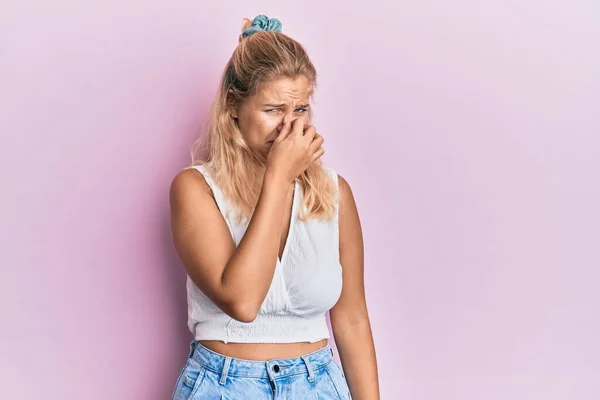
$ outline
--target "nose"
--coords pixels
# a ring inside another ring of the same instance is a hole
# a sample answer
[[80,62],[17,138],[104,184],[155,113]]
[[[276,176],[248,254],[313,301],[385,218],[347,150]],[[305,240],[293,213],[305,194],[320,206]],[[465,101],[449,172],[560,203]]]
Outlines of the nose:
[[278,130],[281,130],[286,123],[289,123],[287,122],[293,123],[294,120],[300,118],[299,116],[295,116],[294,114],[285,114],[282,120],[282,121],[278,127]]

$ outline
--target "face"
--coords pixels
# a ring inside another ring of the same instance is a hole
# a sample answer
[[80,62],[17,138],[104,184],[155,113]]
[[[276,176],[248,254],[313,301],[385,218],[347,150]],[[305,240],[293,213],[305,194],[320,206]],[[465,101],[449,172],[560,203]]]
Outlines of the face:
[[284,78],[263,83],[255,95],[246,100],[240,107],[230,115],[237,119],[239,128],[250,148],[259,158],[265,161],[273,142],[286,122],[301,118],[305,119],[304,124],[309,123],[309,114],[311,87],[310,81],[305,76],[299,76],[295,78]]

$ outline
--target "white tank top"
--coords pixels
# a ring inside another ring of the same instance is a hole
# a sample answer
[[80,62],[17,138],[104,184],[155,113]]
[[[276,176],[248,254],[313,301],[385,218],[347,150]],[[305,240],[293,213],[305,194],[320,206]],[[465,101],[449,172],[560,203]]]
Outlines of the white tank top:
[[[296,179],[292,207],[292,216],[288,235],[281,259],[278,258],[270,288],[255,320],[249,323],[241,322],[230,317],[221,310],[187,277],[188,326],[196,340],[220,340],[225,342],[272,343],[316,342],[330,337],[325,315],[336,303],[341,293],[342,285],[342,269],[339,256],[339,189],[337,195],[335,218],[331,220],[310,219],[301,222],[297,217],[301,205],[302,191],[300,183]],[[212,190],[217,204],[228,226],[236,246],[240,243],[248,224],[236,224],[237,213],[212,178],[208,166],[191,166],[201,173]],[[338,188],[337,173],[330,167],[322,167]]]

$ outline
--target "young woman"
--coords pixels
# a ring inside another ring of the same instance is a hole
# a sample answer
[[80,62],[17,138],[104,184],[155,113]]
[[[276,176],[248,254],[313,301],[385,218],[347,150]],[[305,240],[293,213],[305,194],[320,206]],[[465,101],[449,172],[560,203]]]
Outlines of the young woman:
[[[363,245],[360,221],[351,189],[345,179],[321,163],[324,139],[311,124],[311,98],[316,85],[316,70],[300,43],[281,32],[281,22],[259,14],[253,21],[245,19],[238,45],[226,66],[215,101],[207,134],[194,145],[192,165],[179,172],[171,184],[170,195],[172,238],[179,257],[187,272],[188,325],[193,335],[188,359],[175,385],[173,399],[348,399],[379,400],[376,358],[365,298],[363,276]],[[333,351],[328,342],[327,311],[330,319],[343,370],[333,360]]]

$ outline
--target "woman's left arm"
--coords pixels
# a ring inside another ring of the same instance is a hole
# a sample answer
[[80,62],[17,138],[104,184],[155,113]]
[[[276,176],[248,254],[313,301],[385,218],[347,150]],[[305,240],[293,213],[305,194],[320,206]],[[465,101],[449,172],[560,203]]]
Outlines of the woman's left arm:
[[364,254],[362,232],[359,216],[353,195],[350,186],[342,176],[338,174],[338,179],[341,198],[339,213],[339,231],[340,261],[342,265],[343,284],[341,296],[336,304],[330,311],[330,318],[334,337],[342,365],[350,390],[353,400],[380,400],[377,364],[374,344],[366,302],[364,283]]

